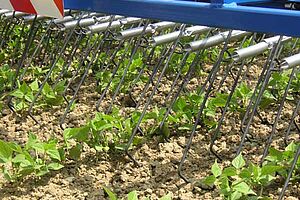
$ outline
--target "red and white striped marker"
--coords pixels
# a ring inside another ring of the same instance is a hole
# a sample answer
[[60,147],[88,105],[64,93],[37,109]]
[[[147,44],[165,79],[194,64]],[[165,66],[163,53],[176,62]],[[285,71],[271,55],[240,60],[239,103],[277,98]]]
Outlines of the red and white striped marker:
[[58,18],[62,18],[64,14],[64,11],[63,0],[0,0],[0,8],[18,11],[32,14],[36,14],[46,16],[54,17]]

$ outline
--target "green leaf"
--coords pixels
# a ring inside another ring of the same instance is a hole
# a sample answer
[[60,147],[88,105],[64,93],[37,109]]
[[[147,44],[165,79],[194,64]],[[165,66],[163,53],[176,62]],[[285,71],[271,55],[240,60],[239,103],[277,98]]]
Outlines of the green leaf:
[[66,80],[64,80],[59,82],[55,85],[54,90],[59,94],[60,94],[65,90],[65,86]]
[[235,191],[237,191],[245,195],[252,194],[256,195],[256,193],[254,193],[248,185],[244,182],[242,182],[238,183],[239,184],[233,186],[232,189]]
[[24,154],[17,154],[12,160],[13,163],[23,163],[27,161]]
[[38,173],[35,174],[38,176],[43,176],[48,173],[49,173],[48,167],[47,169],[46,166],[42,166],[40,170],[39,169]]
[[2,171],[3,174],[5,179],[10,182],[12,182],[14,179],[12,175],[10,173],[6,168],[3,168]]
[[29,133],[29,138],[27,143],[26,144],[26,149],[28,150],[33,149],[37,151],[38,152],[43,154],[45,151],[44,144],[41,142],[40,141],[37,137],[37,136],[32,133]]
[[94,123],[94,124],[96,128],[95,130],[98,131],[102,131],[110,129],[114,127],[114,125],[112,124],[110,124],[104,121],[102,121],[98,122]]
[[282,161],[283,159],[283,153],[280,151],[272,147],[270,147],[269,150],[269,154],[266,158],[266,160],[273,162],[275,162]]
[[12,96],[22,99],[24,97],[24,93],[20,90],[18,89],[14,91],[11,93],[11,97]]
[[13,151],[8,143],[4,142],[5,141],[0,140],[0,160],[4,161],[2,162],[7,162],[11,160],[12,158]]
[[182,111],[186,106],[187,105],[184,99],[183,98],[179,98],[176,102],[175,105],[176,105],[178,109]]
[[53,170],[59,170],[63,168],[64,166],[58,163],[51,163],[48,165],[48,169]]
[[64,133],[64,137],[65,141],[68,141],[70,139],[75,139],[79,142],[84,142],[88,140],[88,139],[90,128],[89,126],[82,126],[84,127],[76,128],[71,128],[65,129]]
[[32,102],[34,98],[33,94],[31,93],[27,93],[25,96],[25,100],[29,102]]
[[214,185],[215,181],[216,181],[216,177],[213,175],[206,177],[202,182],[202,183],[210,186]]
[[242,196],[242,194],[240,192],[236,191],[234,192],[230,195],[230,200],[239,200]]
[[245,166],[245,160],[243,158],[241,154],[240,154],[232,161],[232,165],[237,169],[239,169]]
[[226,103],[226,99],[225,99],[220,96],[217,97],[212,99],[211,102],[215,107],[225,107]]
[[138,196],[136,191],[133,191],[128,194],[128,198],[126,199],[131,200],[138,200]]
[[273,165],[264,165],[261,169],[261,175],[272,175],[277,171],[279,171],[285,168],[283,166]]
[[36,80],[30,84],[29,87],[30,87],[32,91],[38,91],[39,89],[39,85],[37,80]]
[[75,146],[69,150],[69,154],[71,159],[76,160],[78,160],[79,159],[81,155],[82,145],[78,144],[75,145],[77,146]]
[[250,179],[251,177],[251,171],[250,173],[249,169],[244,169],[240,172],[239,176],[244,179]]
[[9,144],[12,150],[18,153],[22,153],[23,152],[22,147],[14,142],[13,142],[9,143]]
[[57,150],[55,145],[54,148],[53,148],[46,150],[47,155],[51,156],[50,157],[50,158],[55,159],[61,161],[60,153],[58,149]]
[[212,166],[211,170],[213,174],[215,177],[219,177],[222,173],[222,171],[217,162],[217,160],[215,160],[215,162]]
[[25,82],[23,82],[19,89],[20,89],[20,91],[24,94],[28,93],[30,90],[30,89]]
[[160,198],[159,200],[172,200],[172,194],[170,191],[168,194]]
[[231,193],[231,189],[229,185],[229,178],[226,176],[221,176],[221,179],[219,180],[221,184],[220,185],[221,192],[225,195],[227,195]]
[[223,175],[228,176],[235,176],[237,173],[235,168],[233,167],[228,167],[223,170]]
[[297,150],[297,145],[293,142],[291,142],[285,149],[285,151],[289,151],[294,152]]
[[117,198],[116,194],[115,194],[108,188],[104,186],[102,186],[102,187],[108,196],[110,200],[117,200]]

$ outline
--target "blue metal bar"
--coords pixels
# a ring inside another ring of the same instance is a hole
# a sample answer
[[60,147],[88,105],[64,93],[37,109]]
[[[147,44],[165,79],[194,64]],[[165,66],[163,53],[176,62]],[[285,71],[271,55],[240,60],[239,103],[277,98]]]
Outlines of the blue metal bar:
[[170,0],[84,0],[65,0],[65,7],[70,9],[103,12],[103,13],[114,14],[163,20],[185,23],[232,29],[236,29],[255,32],[260,32],[298,37],[300,37],[300,11],[280,9],[276,8],[269,8],[249,6],[244,6],[233,4],[224,4],[220,7],[213,6],[213,4],[190,1]]
[[272,0],[224,0],[225,5],[226,4],[233,3],[239,4],[252,3],[259,3],[272,2]]

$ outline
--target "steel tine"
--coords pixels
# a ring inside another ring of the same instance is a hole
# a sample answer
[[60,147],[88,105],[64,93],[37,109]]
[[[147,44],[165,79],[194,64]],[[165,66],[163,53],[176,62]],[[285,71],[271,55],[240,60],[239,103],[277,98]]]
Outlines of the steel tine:
[[[190,55],[190,52],[188,51],[187,50],[185,54],[184,52],[183,58],[180,63],[179,65],[180,65],[179,71],[178,71],[176,76],[173,82],[172,83],[169,94],[167,96],[165,99],[165,102],[168,102],[170,97],[171,97],[172,94],[172,90],[173,92],[175,88],[179,79],[182,74],[182,71],[185,65],[187,60]],[[194,41],[198,39],[199,37],[199,35],[196,35],[195,39],[194,37]],[[197,58],[197,56],[200,52],[201,51],[197,51],[196,56]],[[210,29],[207,31],[210,32]],[[194,63],[194,59],[193,62],[191,63]],[[188,81],[190,80],[185,80]],[[170,106],[171,107],[174,105]],[[190,66],[191,68],[191,65]]]
[[[107,85],[101,94],[99,99],[98,100],[96,104],[96,110],[99,111],[100,111],[100,107],[101,103],[106,95],[107,91],[108,91],[111,84],[118,70],[126,56],[128,51],[129,51],[130,45],[133,40],[133,38],[131,38],[129,44],[125,47],[125,51],[122,54],[120,58],[118,63],[115,63],[114,60],[118,53],[121,49],[123,44],[125,44],[125,40],[121,40],[121,41],[118,46],[116,51],[114,51],[110,60],[114,63],[115,67],[112,73],[112,75]],[[107,66],[106,69],[108,66],[107,64]],[[102,70],[102,67],[101,68]]]
[[[222,111],[222,115],[221,116],[219,120],[218,118],[218,123],[216,128],[213,132],[213,137],[212,135],[210,146],[209,148],[212,154],[216,156],[220,161],[223,160],[217,153],[213,148],[213,147],[215,143],[220,134],[220,130],[223,122],[225,118],[225,115],[229,106],[230,103],[235,90],[238,85],[238,83],[239,79],[242,74],[245,63],[245,60],[243,60],[239,67],[238,73],[234,80],[234,82],[232,86],[228,97],[226,101],[226,103]],[[235,61],[232,62],[235,63]]]
[[[75,90],[75,91],[71,99],[68,103],[68,105],[60,121],[60,127],[64,130],[63,125],[66,117],[73,104],[78,93],[80,88],[84,81],[86,77],[91,66],[94,62],[97,57],[98,53],[103,51],[103,45],[105,41],[105,39],[102,40],[98,42],[100,43],[96,44],[95,43],[96,48],[94,52],[92,54],[92,58],[89,62],[85,69],[84,74],[83,74],[81,79]],[[112,16],[108,26],[107,26],[106,30],[104,34],[104,38],[107,38],[109,35],[109,29],[114,19],[114,16]],[[89,55],[92,49],[88,52],[87,57]],[[98,36],[99,38],[99,35]]]
[[[13,90],[16,86],[17,80],[25,59],[27,55],[33,40],[37,31],[36,31],[35,27],[36,21],[36,17],[32,22],[31,24],[28,38],[25,44],[25,48],[21,57],[18,63],[18,64],[15,75],[12,82],[13,83],[12,88]],[[9,108],[13,111],[14,111],[12,104],[11,106],[12,97],[11,95],[8,99],[7,104]]]
[[[181,82],[180,86],[177,90],[173,97],[172,97],[170,105],[169,105],[165,114],[159,126],[159,129],[162,130],[162,128],[167,118],[171,112],[172,109],[176,101],[180,95],[180,94],[183,90],[190,80],[195,70],[195,66],[198,64],[200,56],[203,54],[204,50],[201,50],[197,51],[196,55],[193,61],[189,67],[188,71],[184,77],[183,81]],[[188,51],[187,53],[189,53]],[[165,139],[167,139],[166,137]]]
[[[269,61],[269,66],[267,70],[266,69],[266,74],[263,81],[262,82],[258,82],[257,87],[258,90],[258,86],[261,83],[260,89],[259,89],[257,97],[255,99],[254,104],[252,108],[252,112],[251,112],[245,129],[241,128],[242,132],[242,135],[240,144],[236,153],[236,156],[240,154],[243,148],[244,143],[247,135],[249,131],[251,123],[252,123],[253,119],[258,107],[260,101],[262,97],[264,91],[268,83],[275,66],[275,62],[274,61],[280,48],[281,42],[283,38],[284,37],[280,36],[277,43],[272,50],[272,51],[270,55],[270,59],[266,61],[266,66],[268,66],[267,62],[268,63]],[[247,118],[246,113],[242,121],[241,127],[242,127],[245,121],[246,116]],[[251,106],[252,105],[252,101],[248,104]],[[255,95],[254,93],[253,96]]]
[[[178,174],[186,183],[190,182],[188,178],[184,175],[182,169],[188,153],[191,147],[192,141],[194,136],[196,132],[196,129],[200,121],[201,116],[203,112],[206,102],[211,91],[213,86],[213,81],[212,81],[207,80],[204,84],[208,83],[209,82],[210,82],[208,86],[202,103],[197,114],[193,128],[187,143],[186,144],[181,160],[178,167]],[[214,65],[207,79],[215,80],[215,77],[220,66],[225,52],[227,49],[228,45],[232,33],[232,29],[228,34],[225,41],[224,45],[221,51],[218,59]],[[203,85],[202,89],[200,94],[204,93],[204,89],[205,85]]]
[[[95,48],[96,44],[91,42],[92,36],[93,35],[89,35],[86,44],[85,42],[84,52],[81,56],[79,63],[79,64],[76,69],[72,76],[69,80],[62,94],[65,97],[68,90],[69,89],[73,90],[73,88],[71,86],[75,79],[78,75],[80,71],[84,65],[84,63],[87,59],[88,56],[93,48],[94,46]],[[73,62],[68,62],[71,63],[67,65],[67,68],[69,68],[72,63]],[[97,35],[97,40],[101,39],[100,38],[100,35]]]
[[[269,148],[272,142],[272,139],[275,134],[276,130],[276,127],[279,121],[281,113],[282,113],[283,107],[288,94],[289,89],[293,79],[294,79],[294,75],[296,71],[296,67],[297,65],[296,62],[294,66],[292,66],[292,70],[290,74],[288,84],[287,84],[282,98],[276,115],[274,122],[272,125],[272,128],[271,133],[268,138],[266,144],[265,148],[264,149],[263,155],[260,163],[262,164],[264,160],[268,153]],[[294,48],[297,42],[297,41],[295,42],[293,46]],[[292,53],[293,52],[290,52],[290,56]],[[279,70],[283,70],[281,69],[279,68]],[[293,51],[292,49],[291,51]]]
[[[236,77],[234,77],[234,81],[224,107],[222,110],[222,114],[220,118],[219,117],[217,126],[213,132],[213,137],[212,135],[210,146],[209,148],[212,154],[216,156],[219,160],[222,160],[221,156],[218,155],[217,152],[214,151],[213,147],[215,144],[215,142],[219,136],[221,127],[223,122],[225,118],[225,116],[233,95],[237,86],[241,76],[247,59],[243,59],[241,63],[240,65],[239,63],[238,71]],[[225,81],[223,78],[218,89],[217,90],[218,92],[221,88],[221,87]],[[243,39],[241,46],[240,44],[239,48],[242,48],[243,44],[244,43],[247,36]],[[237,62],[233,60],[231,64],[228,65],[233,66],[236,64],[236,63]],[[250,42],[250,46],[254,41],[254,38],[253,36]],[[225,76],[229,75],[225,72]]]
[[154,86],[156,84],[153,81],[155,76],[157,73],[159,69],[163,64],[163,63],[167,58],[170,53],[172,46],[169,47],[169,49],[166,45],[162,51],[161,55],[158,61],[154,67],[151,74],[150,73],[149,78],[142,91],[137,99],[138,99],[138,101],[135,110],[137,110],[140,106],[142,102],[143,98],[144,99],[147,92],[151,84]]
[[134,128],[127,144],[125,148],[125,152],[128,157],[136,164],[138,165],[138,163],[137,162],[129,152],[129,149],[132,143],[134,138],[137,133],[141,123],[146,113],[147,109],[151,102],[154,95],[155,94],[160,83],[168,66],[174,52],[184,30],[186,25],[184,23],[180,28],[180,34],[176,41],[175,40],[170,51],[169,55],[163,68],[153,89],[150,95],[147,99],[147,101],[139,118],[137,124],[136,122],[135,128]]
[[[231,74],[231,70],[235,63],[236,65],[236,62],[234,61],[232,62],[226,66],[225,70],[225,74],[223,75],[222,79],[219,84],[218,88],[215,90],[219,91],[225,82],[229,74],[231,75],[233,79],[235,79],[232,73]],[[242,41],[240,45],[239,44],[239,49],[241,49],[245,42],[248,37],[249,36],[245,36]],[[250,43],[252,44],[254,39],[253,40],[253,36]],[[231,56],[230,54],[229,56]]]
[[155,52],[156,47],[153,47],[148,55],[143,56],[146,57],[146,61],[144,62],[143,63],[141,69],[138,74],[136,78],[132,81],[131,87],[128,91],[128,92],[130,95],[133,91],[137,83],[140,79],[143,74],[144,74],[145,70],[145,68],[150,61],[151,63],[151,59],[152,59]]
[[274,136],[276,131],[276,127],[279,121],[281,113],[282,113],[283,108],[286,98],[288,94],[288,91],[290,87],[292,80],[293,80],[296,69],[294,66],[290,75],[288,83],[286,86],[283,96],[278,109],[274,122],[272,126],[272,130],[270,135],[269,133],[269,136],[265,145],[265,146],[262,158],[261,159],[261,165],[268,153],[269,148],[272,142],[273,136]]
[[118,84],[116,90],[115,88],[115,92],[112,97],[111,103],[109,107],[106,112],[108,113],[111,112],[112,107],[115,99],[119,91],[124,80],[128,70],[131,65],[135,55],[137,52],[139,47],[140,47],[143,37],[144,34],[146,29],[149,24],[149,23],[148,19],[141,34],[136,40],[136,43],[131,53],[131,55],[128,63],[124,70],[123,74]]
[[296,117],[298,115],[298,111],[300,107],[300,100],[298,100],[297,104],[294,110],[290,120],[289,125],[284,137],[284,142],[287,147],[288,143],[288,138],[290,134],[292,125],[293,125]]
[[20,49],[21,41],[25,32],[25,28],[26,24],[24,22],[22,25],[21,31],[19,37],[17,37],[16,42],[16,48],[15,46],[13,53],[11,54],[13,54],[10,65],[11,69],[13,67],[17,58],[17,53],[18,53],[20,52],[16,52]]
[[[108,91],[111,84],[118,70],[121,65],[121,63],[126,56],[126,54],[129,49],[129,45],[127,46],[126,46],[125,50],[121,56],[121,59],[120,60],[116,65],[113,71],[112,70],[112,75],[107,85],[103,91],[101,95],[96,104],[96,107],[97,111],[100,111],[100,107],[101,103],[103,100],[107,92]],[[124,43],[124,42],[125,41],[121,42],[119,47]],[[116,56],[116,54],[113,55]]]
[[18,20],[12,20],[8,23],[10,24],[6,27],[5,26],[5,30],[3,30],[3,34],[2,39],[0,45],[0,49],[2,49],[5,44],[5,43],[8,39],[10,37],[11,33],[14,29],[17,24],[16,22],[18,22]]
[[[149,78],[146,84],[143,89],[138,98],[140,100],[144,99],[145,96],[150,86],[150,84],[155,85],[154,80],[154,78],[159,69],[167,57],[172,46],[169,46],[169,48],[166,44],[160,54],[163,56],[160,56],[158,60],[154,66],[153,70],[151,74],[146,70],[147,71],[142,70],[148,65],[151,65],[151,61],[154,57],[156,45],[154,46],[153,47],[152,51],[149,55],[146,62],[142,68],[140,73],[139,76],[141,76],[143,72],[146,72],[148,74]],[[138,101],[136,104],[136,111],[140,105],[142,101]],[[173,31],[178,27],[175,27],[177,26],[173,27]],[[132,91],[133,87],[131,90]],[[157,24],[159,24],[158,22]]]
[[66,73],[71,65],[73,60],[73,58],[75,55],[77,51],[80,46],[81,43],[84,38],[84,34],[80,33],[79,34],[78,38],[77,36],[76,38],[70,54],[68,58],[66,60],[68,61],[64,63],[61,71],[54,82],[53,86],[54,85],[56,85],[59,81]]
[[31,56],[28,61],[28,63],[32,63],[35,56],[36,57],[38,55],[40,55],[40,51],[42,50],[43,43],[46,39],[46,44],[48,43],[47,41],[51,38],[48,36],[52,34],[50,34],[51,32],[51,24],[50,22],[47,26],[47,27],[42,37],[39,41],[39,42]]
[[[22,69],[22,74],[20,74],[19,79],[19,81],[21,81],[25,75],[28,69],[31,65],[33,62],[33,57],[32,55],[29,59],[29,60],[24,63],[24,67]],[[49,44],[49,41],[51,37],[51,31],[47,37],[47,42],[46,40],[47,44],[46,42],[47,45]],[[47,51],[45,51],[43,56],[41,60],[45,60],[46,52]],[[53,53],[54,55],[55,48],[50,52],[50,57]],[[39,65],[41,68],[43,64],[46,64],[46,62],[40,61],[42,62]],[[59,33],[57,33],[55,37],[57,40],[59,36]],[[35,53],[32,53],[37,55],[35,51],[33,52]],[[47,49],[48,46],[45,46],[47,47],[44,49]],[[58,44],[57,46],[59,46]],[[38,49],[37,47],[36,49]]]
[[287,189],[289,182],[292,176],[292,174],[295,168],[300,155],[300,144],[297,149],[297,153],[296,151],[293,161],[289,170],[288,175],[286,179],[283,187],[281,191],[279,196],[279,200],[282,200],[284,198],[286,189]]
[[39,88],[39,89],[35,95],[29,107],[28,111],[28,115],[38,124],[40,124],[35,118],[32,113],[32,110],[36,101],[38,97],[41,93],[44,87],[44,86],[50,77],[54,68],[55,68],[57,63],[59,59],[63,54],[68,44],[68,42],[71,38],[74,33],[74,29],[73,31],[71,31],[65,39],[64,42],[64,44],[55,60],[51,63],[51,67],[50,67],[48,72],[45,78],[42,82]]

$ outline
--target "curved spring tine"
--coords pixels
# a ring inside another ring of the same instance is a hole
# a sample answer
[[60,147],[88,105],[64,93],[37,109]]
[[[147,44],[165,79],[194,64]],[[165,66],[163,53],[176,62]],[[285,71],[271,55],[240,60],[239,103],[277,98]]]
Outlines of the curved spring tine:
[[65,38],[63,47],[60,50],[57,57],[53,61],[45,78],[41,84],[38,91],[37,92],[32,101],[29,107],[28,112],[29,116],[37,123],[40,124],[35,118],[32,114],[32,110],[36,101],[38,97],[41,93],[46,83],[50,77],[52,73],[52,72],[56,66],[57,63],[60,57],[62,57],[63,54],[68,44],[68,42],[71,38],[74,33],[74,30],[70,32],[66,38]]
[[131,65],[135,55],[137,53],[138,49],[140,46],[142,42],[143,36],[145,33],[145,31],[150,22],[148,19],[141,34],[138,38],[137,37],[136,43],[131,53],[131,55],[128,63],[124,70],[123,74],[118,84],[114,94],[113,94],[110,106],[109,107],[106,112],[108,113],[111,112],[112,107],[115,99],[119,91],[124,80],[128,70]]
[[[222,160],[221,156],[217,154],[218,153],[214,151],[213,147],[215,144],[215,142],[219,136],[221,127],[223,122],[225,118],[225,115],[226,113],[232,98],[236,88],[238,86],[238,82],[241,76],[247,59],[243,59],[241,64],[239,64],[239,68],[236,77],[234,78],[234,82],[230,90],[229,96],[227,98],[224,108],[223,108],[221,117],[218,119],[218,123],[217,126],[213,132],[213,137],[212,135],[210,146],[209,148],[211,153],[216,156],[219,160]],[[225,81],[225,79],[223,78],[219,85],[220,85],[218,89],[217,90],[218,92],[221,88],[221,87]],[[233,62],[228,66],[234,66],[236,63],[237,62],[233,60]],[[245,41],[246,36],[241,44],[239,48],[243,48],[242,47]],[[253,36],[250,42],[250,46],[254,41],[254,38]],[[228,76],[227,72],[225,72],[225,76]]]
[[[22,67],[23,67],[24,61],[27,55],[34,38],[37,32],[37,29],[35,27],[36,21],[36,17],[32,22],[31,24],[29,33],[28,38],[25,44],[25,48],[19,61],[17,67],[15,75],[12,81],[12,90],[16,87],[17,83],[17,80]],[[9,96],[7,103],[8,107],[13,111],[14,111],[14,109],[11,102],[13,97],[11,96]]]
[[[196,55],[188,70],[188,71],[185,76],[180,86],[174,95],[169,106],[168,107],[166,112],[159,126],[159,130],[161,130],[169,114],[170,114],[173,107],[173,106],[178,98],[180,94],[188,83],[191,77],[195,70],[195,67],[199,61],[200,56],[203,54],[204,50],[199,50]],[[187,52],[186,55],[189,56],[189,52]],[[166,137],[165,139],[167,139]]]
[[[100,96],[99,100],[97,101],[96,108],[97,111],[101,111],[100,110],[99,108],[101,103],[110,87],[113,80],[118,70],[126,56],[132,43],[134,42],[133,38],[130,39],[126,47],[125,46],[125,50],[120,57],[119,62],[117,63],[115,62],[115,58],[116,58],[120,50],[122,50],[123,47],[125,43],[125,40],[118,40],[115,35],[116,34],[112,34],[112,38],[111,43],[112,45],[113,41],[119,41],[119,43],[116,50],[111,51],[112,55],[109,57],[108,53],[106,53],[106,59],[108,62],[112,62],[115,67],[113,71],[112,75],[107,85]],[[102,61],[103,63],[98,71],[104,71],[108,70],[109,66],[107,63],[105,68],[104,65],[105,59]],[[99,86],[101,80],[97,80],[97,81],[96,85]],[[143,23],[143,21],[141,21],[138,26],[138,27],[142,25]],[[106,52],[107,52],[112,48],[107,48]],[[134,26],[133,24],[130,29]]]
[[155,86],[154,79],[155,75],[157,74],[158,70],[163,64],[163,63],[170,53],[172,46],[169,47],[169,49],[166,45],[162,51],[161,55],[162,55],[159,59],[159,60],[154,67],[152,72],[149,76],[149,78],[147,82],[142,91],[137,99],[139,99],[136,105],[135,111],[136,110],[140,107],[140,106],[142,102],[143,98],[144,99],[147,92],[151,84],[154,86]]
[[[232,61],[229,65],[228,63],[227,66],[225,69],[225,73],[222,78],[222,79],[219,84],[219,87],[215,90],[219,91],[225,82],[229,74],[230,74],[235,81],[236,77],[235,79],[231,71],[233,66],[235,66],[233,65],[237,63],[233,61],[233,63]],[[241,42],[240,46],[239,47],[240,50],[243,46],[245,42],[248,37],[249,36],[245,36]],[[254,39],[254,37],[252,37],[250,44],[251,45],[253,43]],[[230,54],[229,51],[228,54]],[[232,56],[230,55],[229,55],[230,57]]]
[[228,34],[226,38],[225,43],[216,62],[213,67],[207,79],[212,79],[205,81],[200,94],[204,93],[206,84],[210,82],[208,86],[206,91],[205,96],[197,114],[195,122],[190,136],[187,143],[186,144],[181,160],[178,167],[178,174],[186,183],[190,182],[189,180],[184,174],[182,170],[185,161],[187,157],[187,155],[191,147],[192,141],[196,131],[197,126],[199,123],[206,103],[209,95],[212,90],[213,84],[214,81],[217,74],[217,72],[221,64],[224,54],[227,49],[228,45],[232,33],[232,29]]
[[[43,49],[39,48],[40,43],[35,49],[36,51],[34,51],[32,55],[29,59],[29,60],[25,62],[23,67],[22,69],[22,73],[19,77],[19,81],[21,81],[25,75],[28,69],[32,63],[33,61],[34,56],[38,55],[39,52],[38,51],[39,50],[41,51]],[[41,68],[43,64],[46,64],[45,59],[46,54],[46,50],[49,46],[49,42],[51,37],[52,32],[50,29],[49,32],[44,33],[47,34],[46,41],[46,47],[44,48],[45,50],[42,57],[40,65]],[[51,58],[57,48],[59,48],[58,47],[54,48],[53,49],[50,53],[49,55]],[[58,39],[59,35],[60,35],[58,31],[56,35],[55,34],[55,39]],[[58,44],[57,46],[59,46]]]
[[[71,52],[68,58],[66,60],[68,61],[63,64],[61,72],[59,74],[54,82],[53,86],[54,85],[56,85],[59,81],[66,73],[71,65],[74,57],[77,51],[80,46],[81,43],[84,38],[84,34],[80,33],[79,33],[78,37],[75,38],[74,44],[71,49]],[[65,96],[65,92],[66,90],[65,88],[63,95],[64,96]]]
[[[172,90],[173,92],[181,75],[187,60],[191,52],[186,51],[188,52],[184,53],[183,59],[181,61],[179,65],[180,65],[179,71],[178,71],[176,76],[173,82],[172,83],[169,94],[167,96],[165,99],[165,102],[168,102],[170,97],[171,97],[172,93]],[[198,39],[199,37],[199,35],[196,35],[194,39],[194,41]],[[196,56],[197,58],[199,55],[200,51],[197,51]],[[161,128],[163,124],[164,123],[161,123]],[[174,105],[170,105],[171,108]],[[207,31],[210,32],[210,29]],[[193,65],[197,65],[195,64],[197,63],[193,64]],[[186,81],[190,81],[188,80],[190,79],[186,80]],[[191,63],[194,63],[194,59],[193,62]],[[190,67],[192,66],[191,64]],[[185,88],[185,85],[184,86]]]
[[[32,63],[35,56],[39,55],[42,49],[43,43],[46,39],[46,44],[48,44],[48,42],[50,39],[49,35],[51,35],[51,24],[49,24],[46,29],[43,35],[35,49],[28,61],[27,63]],[[25,68],[24,70],[21,76],[22,78],[25,74],[25,70],[26,72]],[[24,67],[26,68],[27,66],[28,68],[28,64]],[[43,57],[42,60],[44,59]]]
[[[103,100],[107,92],[108,91],[111,84],[118,70],[121,65],[121,63],[125,58],[127,54],[128,49],[129,51],[129,46],[130,45],[126,46],[125,50],[121,56],[121,59],[120,60],[116,65],[112,73],[112,75],[107,85],[103,91],[99,99],[96,104],[96,110],[99,111],[100,111],[100,107],[101,103]],[[119,45],[118,50],[120,50],[122,45],[124,44],[124,41],[121,41]],[[113,55],[113,57],[116,56],[117,52]]]
[[281,113],[282,113],[283,107],[288,94],[288,91],[293,80],[296,69],[296,67],[293,67],[292,71],[289,78],[288,84],[287,84],[281,101],[275,118],[274,122],[272,126],[272,130],[270,135],[269,133],[269,136],[265,145],[265,146],[264,150],[263,155],[260,162],[262,164],[264,160],[268,153],[269,148],[272,142],[273,136],[274,136],[276,131],[276,127],[279,121]]
[[[278,52],[280,48],[281,42],[283,37],[281,35],[279,39],[278,38],[278,43],[274,46],[271,53],[270,54],[270,59],[267,60],[265,67],[267,67],[266,70],[266,75],[264,76],[264,80],[262,80],[263,76],[261,74],[261,82],[257,83],[256,89],[259,89],[258,93],[256,97],[255,96],[255,91],[252,96],[253,97],[250,101],[247,109],[249,114],[252,105],[252,101],[255,99],[254,104],[252,108],[252,112],[251,112],[245,129],[242,127],[247,118],[247,114],[245,114],[242,121],[241,126],[242,135],[240,144],[236,153],[236,156],[240,154],[243,148],[247,134],[248,134],[250,127],[258,107],[260,101],[266,88],[272,73],[275,69],[275,64],[274,59],[278,56]],[[260,89],[259,87],[260,83],[261,84]]]
[[[96,48],[93,52],[92,54],[92,58],[89,62],[85,69],[84,74],[83,74],[81,79],[75,90],[75,91],[71,99],[68,103],[68,105],[60,121],[60,126],[63,130],[64,129],[63,127],[64,121],[70,109],[73,104],[81,86],[85,80],[90,68],[94,62],[97,57],[98,53],[103,51],[103,45],[105,42],[105,40],[104,39],[100,41],[97,43],[99,44],[95,44]],[[106,30],[104,34],[104,38],[106,38],[109,36],[109,29],[114,19],[114,16],[112,16],[108,26],[107,26]],[[89,51],[87,55],[91,54],[90,53],[90,51]],[[99,35],[98,36],[99,38]]]
[[[146,57],[146,61],[144,62],[143,63],[140,71],[138,75],[133,82],[133,84],[131,84],[131,88],[129,89],[129,93],[131,96],[131,93],[134,89],[136,85],[136,84],[140,79],[140,78],[144,73],[144,72],[148,73],[149,77],[148,81],[147,82],[139,96],[138,99],[143,99],[151,84],[154,86],[155,84],[153,79],[158,70],[163,63],[167,56],[166,51],[167,53],[167,46],[165,46],[161,53],[162,56],[159,57],[159,61],[155,64],[154,69],[151,74],[144,70],[147,66],[147,65],[151,65],[151,62],[155,54],[156,45],[152,47],[149,55],[146,55],[146,51],[144,51],[145,55],[142,57]],[[140,102],[142,101],[138,101],[135,105],[136,109],[140,106]],[[174,30],[178,27],[174,26],[173,29]],[[147,41],[148,43],[150,42],[148,41]]]
[[[84,49],[83,54],[82,54],[80,59],[79,64],[76,69],[72,76],[69,80],[62,94],[65,98],[67,92],[69,88],[72,90],[74,89],[71,86],[73,82],[79,73],[83,66],[89,54],[93,48],[96,44],[91,42],[92,35],[89,35],[87,40],[83,49]],[[73,62],[69,62],[69,64],[67,64],[66,68],[69,68],[72,63]],[[100,35],[98,35],[97,38],[98,41],[100,39]],[[74,53],[76,53],[75,51]]]
[[25,28],[26,24],[24,23],[22,23],[22,26],[21,31],[19,37],[17,37],[16,42],[16,47],[14,48],[14,52],[11,54],[13,54],[12,59],[10,64],[10,68],[12,68],[14,65],[17,58],[17,53],[19,52],[17,52],[20,48],[21,43],[21,39],[22,39],[25,32]]
[[17,24],[16,22],[19,22],[20,24],[20,20],[18,20],[18,21],[14,19],[12,20],[8,23],[6,23],[10,25],[7,25],[4,27],[2,39],[0,45],[0,49],[2,49],[5,44],[5,43],[8,39],[10,37],[11,33],[14,29]]
[[146,104],[145,104],[141,115],[139,118],[137,123],[134,128],[127,144],[125,148],[125,152],[128,157],[136,164],[138,165],[138,163],[137,162],[129,152],[129,148],[130,148],[134,138],[137,133],[137,132],[140,127],[141,122],[145,115],[148,107],[152,101],[152,99],[155,94],[167,68],[168,68],[170,60],[171,60],[172,56],[176,49],[176,47],[180,39],[184,29],[186,25],[185,24],[180,27],[181,34],[176,41],[175,40],[170,50],[170,52],[165,64],[151,93],[147,100]]
[[[115,63],[114,59],[115,59],[118,53],[122,48],[125,43],[125,40],[121,40],[117,48],[113,53],[109,60],[110,61],[115,65],[115,67],[112,73],[112,75],[107,85],[101,94],[99,99],[98,100],[96,104],[96,110],[99,111],[100,111],[100,107],[101,103],[106,95],[107,91],[108,91],[111,84],[118,70],[126,56],[129,50],[130,46],[130,44],[134,41],[133,38],[131,38],[128,45],[124,47],[126,48],[125,49],[120,58],[118,63]],[[108,65],[103,69],[105,70],[107,69],[109,65]],[[139,27],[142,23],[142,20],[139,24]],[[102,68],[101,66],[100,71],[102,71],[103,66]],[[99,81],[97,81],[97,84],[99,84]],[[112,37],[115,38],[115,36]]]

